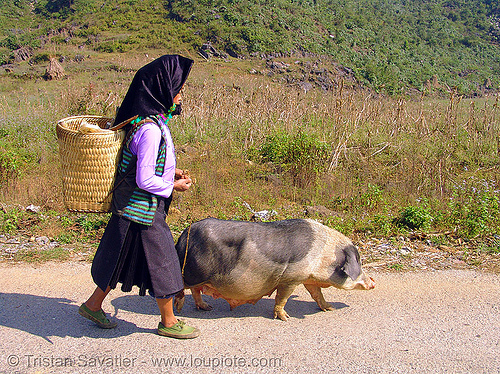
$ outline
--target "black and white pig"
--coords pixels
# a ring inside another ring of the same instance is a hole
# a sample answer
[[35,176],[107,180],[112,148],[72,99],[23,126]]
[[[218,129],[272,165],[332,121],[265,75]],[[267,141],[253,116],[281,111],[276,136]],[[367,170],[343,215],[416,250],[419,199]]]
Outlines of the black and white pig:
[[[228,301],[231,308],[247,303],[254,304],[264,296],[269,296],[276,290],[274,316],[286,321],[289,316],[283,308],[297,285],[303,284],[322,310],[332,310],[331,305],[325,301],[320,288],[333,286],[345,290],[360,289],[368,290],[374,288],[375,282],[363,272],[358,251],[349,238],[337,231],[310,219],[294,219],[272,222],[264,222],[230,221],[208,218],[194,223],[182,233],[177,242],[176,248],[183,271],[185,287],[190,288],[197,307],[204,310],[213,309],[202,299],[201,292],[216,298],[221,297]],[[176,295],[175,306],[180,311],[184,303],[184,292]]]

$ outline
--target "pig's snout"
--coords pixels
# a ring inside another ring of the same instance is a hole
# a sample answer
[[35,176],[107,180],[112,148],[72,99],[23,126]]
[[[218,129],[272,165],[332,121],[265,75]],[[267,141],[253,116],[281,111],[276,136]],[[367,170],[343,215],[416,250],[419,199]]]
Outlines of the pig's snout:
[[375,287],[375,282],[373,278],[366,276],[361,275],[357,280],[353,282],[353,286],[349,287],[350,286],[346,284],[345,290],[346,289],[369,290],[376,288]]
[[375,288],[375,282],[373,278],[371,277],[367,277],[364,285],[366,290],[369,290]]

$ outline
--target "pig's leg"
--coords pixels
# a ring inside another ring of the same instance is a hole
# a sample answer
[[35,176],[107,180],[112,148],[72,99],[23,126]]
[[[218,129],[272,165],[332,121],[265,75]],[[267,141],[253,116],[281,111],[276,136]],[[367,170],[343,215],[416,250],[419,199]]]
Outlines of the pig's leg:
[[184,304],[185,298],[184,290],[182,290],[177,293],[174,298],[174,305],[177,311],[180,312],[182,309]]
[[201,288],[195,287],[197,288],[190,288],[192,295],[193,298],[195,302],[196,308],[202,310],[209,311],[213,309],[209,304],[203,301],[201,293]]
[[309,284],[304,284],[305,287],[311,295],[313,299],[317,302],[318,305],[321,310],[326,311],[333,310],[333,307],[327,302],[325,300],[321,291],[321,288],[315,285]]
[[274,318],[278,318],[285,321],[290,317],[284,309],[284,307],[288,299],[296,287],[296,283],[292,285],[280,285],[277,287],[277,291],[275,299]]

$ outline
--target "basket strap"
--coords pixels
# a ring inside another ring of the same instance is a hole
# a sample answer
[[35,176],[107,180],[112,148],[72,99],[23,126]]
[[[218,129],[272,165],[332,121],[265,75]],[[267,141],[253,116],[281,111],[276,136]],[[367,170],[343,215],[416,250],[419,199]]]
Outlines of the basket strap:
[[[127,143],[134,134],[133,130],[136,130],[142,125],[149,122],[154,123],[150,119],[146,118],[135,124],[134,123],[133,127],[126,136],[124,143]],[[116,183],[106,196],[101,203],[103,203],[121,184],[131,172],[133,169],[132,165],[129,165],[129,168],[118,183]],[[117,130],[122,127],[140,117],[137,115],[127,120],[110,129]]]
[[126,178],[131,172],[133,168],[131,166],[128,171],[124,174],[122,179],[117,183],[116,183],[106,196],[100,203],[104,203],[109,196],[113,193]]
[[138,118],[139,116],[137,115],[135,116],[130,118],[120,123],[109,128],[109,130],[116,131],[122,128],[132,121]]

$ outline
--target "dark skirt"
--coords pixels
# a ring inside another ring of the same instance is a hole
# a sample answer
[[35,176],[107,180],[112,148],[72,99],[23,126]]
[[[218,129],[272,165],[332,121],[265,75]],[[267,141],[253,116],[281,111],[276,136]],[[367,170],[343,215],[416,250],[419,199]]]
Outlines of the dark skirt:
[[108,286],[114,289],[118,283],[122,283],[121,290],[129,293],[134,285],[138,287],[140,295],[144,295],[148,290],[153,296],[161,298],[174,294],[184,288],[180,265],[173,238],[169,228],[165,221],[166,215],[171,199],[159,199],[158,205],[152,226],[146,226],[132,222],[115,214],[111,216],[93,260],[91,272],[94,281],[98,287],[105,291]]

